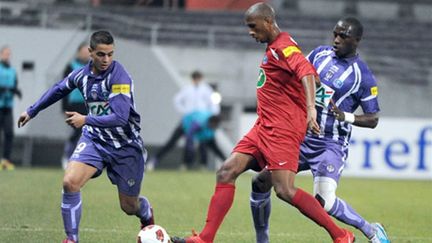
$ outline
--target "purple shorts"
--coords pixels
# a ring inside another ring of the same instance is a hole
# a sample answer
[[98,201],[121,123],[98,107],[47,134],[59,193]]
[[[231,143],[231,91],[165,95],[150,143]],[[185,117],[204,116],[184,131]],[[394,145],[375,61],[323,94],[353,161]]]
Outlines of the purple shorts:
[[144,174],[144,165],[147,154],[147,150],[136,144],[127,145],[117,149],[108,145],[103,145],[92,140],[82,135],[70,159],[70,160],[84,163],[93,166],[98,170],[93,177],[94,178],[99,176],[106,166],[108,176],[112,184],[117,185],[119,192],[120,192],[129,196],[138,196],[140,192],[141,184]]
[[333,179],[338,182],[342,172],[345,165],[345,161],[348,155],[348,146],[345,146],[333,140],[329,139],[315,138],[306,136],[304,141],[301,145],[300,159],[298,171],[301,171],[310,169],[314,177],[328,177]]

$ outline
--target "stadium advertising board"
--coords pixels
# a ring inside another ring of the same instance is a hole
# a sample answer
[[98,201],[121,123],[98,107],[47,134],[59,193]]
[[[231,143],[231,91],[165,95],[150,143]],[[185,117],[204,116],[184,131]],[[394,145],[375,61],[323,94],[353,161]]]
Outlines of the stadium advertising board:
[[[354,127],[351,138],[349,154],[346,166],[344,170],[344,176],[385,178],[404,179],[413,179],[432,180],[432,121],[427,119],[389,118],[380,118],[379,125],[374,129]],[[243,136],[253,124],[256,118],[256,115],[245,114],[241,119],[240,132]]]

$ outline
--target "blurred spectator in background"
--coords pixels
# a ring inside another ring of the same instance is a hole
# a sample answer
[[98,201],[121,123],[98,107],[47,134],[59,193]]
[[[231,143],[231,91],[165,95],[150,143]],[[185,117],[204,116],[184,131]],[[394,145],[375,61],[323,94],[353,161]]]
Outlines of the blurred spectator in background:
[[[182,115],[182,119],[193,112],[204,111],[210,112],[213,115],[218,115],[220,112],[220,107],[218,102],[213,102],[212,98],[213,90],[209,84],[203,82],[203,74],[197,70],[191,73],[192,83],[184,87],[178,92],[174,98],[174,104],[177,111]],[[182,126],[182,122],[180,121],[169,139],[163,147],[147,162],[147,170],[153,170],[155,166],[173,147],[181,137],[185,134]],[[185,147],[183,163],[181,168],[185,168],[185,165],[190,165],[192,161],[188,161],[187,155],[188,155],[187,149]]]
[[16,70],[12,67],[10,63],[11,51],[10,47],[5,46],[0,49],[0,133],[2,134],[3,142],[3,146],[2,150],[3,154],[0,164],[0,170],[6,169],[7,170],[14,170],[14,164],[10,160],[12,150],[14,134],[13,127],[13,117],[14,95],[17,95],[21,100],[21,91],[17,87],[18,83]]
[[[84,99],[81,93],[78,89],[74,89],[67,97],[63,98],[62,103],[62,108],[63,112],[69,111],[73,111],[77,112],[81,114],[87,114],[87,110],[86,108]],[[80,68],[86,65],[90,59],[89,46],[83,42],[79,46],[75,57],[66,67],[63,73],[63,77],[68,76],[72,71]],[[69,160],[69,159],[72,154],[81,135],[81,128],[71,128],[73,129],[68,139],[65,144],[64,148],[64,152],[62,160],[62,165],[63,169],[65,169]]]
[[207,168],[208,164],[207,148],[211,149],[215,154],[218,158],[219,157],[223,162],[226,158],[221,150],[218,146],[215,139],[215,132],[220,122],[220,117],[212,114],[212,112],[206,111],[196,111],[198,112],[193,112],[183,117],[182,122],[183,130],[186,136],[185,155],[185,161],[188,167],[192,167],[195,157],[195,147],[194,142],[199,141],[200,163],[201,168]]

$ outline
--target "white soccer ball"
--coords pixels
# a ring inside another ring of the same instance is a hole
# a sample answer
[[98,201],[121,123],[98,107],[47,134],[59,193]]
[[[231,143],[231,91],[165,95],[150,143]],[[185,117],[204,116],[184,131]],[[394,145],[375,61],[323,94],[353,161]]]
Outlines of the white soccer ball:
[[149,225],[145,227],[138,233],[137,242],[140,243],[171,243],[170,236],[169,236],[164,228],[158,225]]

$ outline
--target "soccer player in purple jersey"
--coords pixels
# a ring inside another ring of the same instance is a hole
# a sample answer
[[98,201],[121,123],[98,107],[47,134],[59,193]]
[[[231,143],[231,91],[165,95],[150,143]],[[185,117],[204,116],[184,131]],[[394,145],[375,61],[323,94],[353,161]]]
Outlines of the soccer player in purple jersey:
[[49,89],[39,100],[22,113],[18,121],[18,127],[22,127],[44,109],[67,95],[76,88],[80,90],[85,100],[88,111],[87,115],[74,112],[66,112],[67,118],[65,122],[75,128],[82,128],[82,135],[70,159],[63,178],[63,194],[61,208],[65,231],[67,236],[63,243],[74,243],[79,242],[79,226],[81,215],[81,195],[80,190],[88,180],[99,176],[106,166],[108,176],[112,183],[117,185],[121,208],[127,215],[135,215],[140,218],[141,227],[154,223],[152,207],[147,199],[139,194],[144,171],[144,164],[147,153],[143,146],[143,142],[140,136],[140,115],[135,111],[133,82],[130,76],[119,62],[113,61],[114,47],[114,39],[108,31],[97,31],[92,34],[90,40],[90,50],[91,61],[83,67],[73,71],[69,75]]
[[[378,95],[377,82],[367,65],[358,55],[357,48],[363,32],[362,24],[355,18],[350,17],[339,20],[333,30],[334,39],[333,46],[321,46],[313,50],[307,57],[316,69],[320,77],[321,84],[316,93],[317,121],[320,125],[320,135],[308,132],[301,146],[300,160],[298,171],[311,169],[314,180],[314,194],[316,198],[328,213],[339,220],[358,229],[367,237],[370,242],[377,243],[390,242],[382,225],[378,223],[369,223],[362,217],[348,204],[336,195],[336,189],[348,155],[348,148],[352,125],[362,127],[373,128],[377,127],[379,107],[377,96]],[[270,198],[270,174],[269,170],[262,170],[253,180],[250,202],[256,233],[256,243],[263,243],[269,242],[268,230],[271,205]],[[360,106],[363,111],[362,115],[354,115],[354,111]]]

